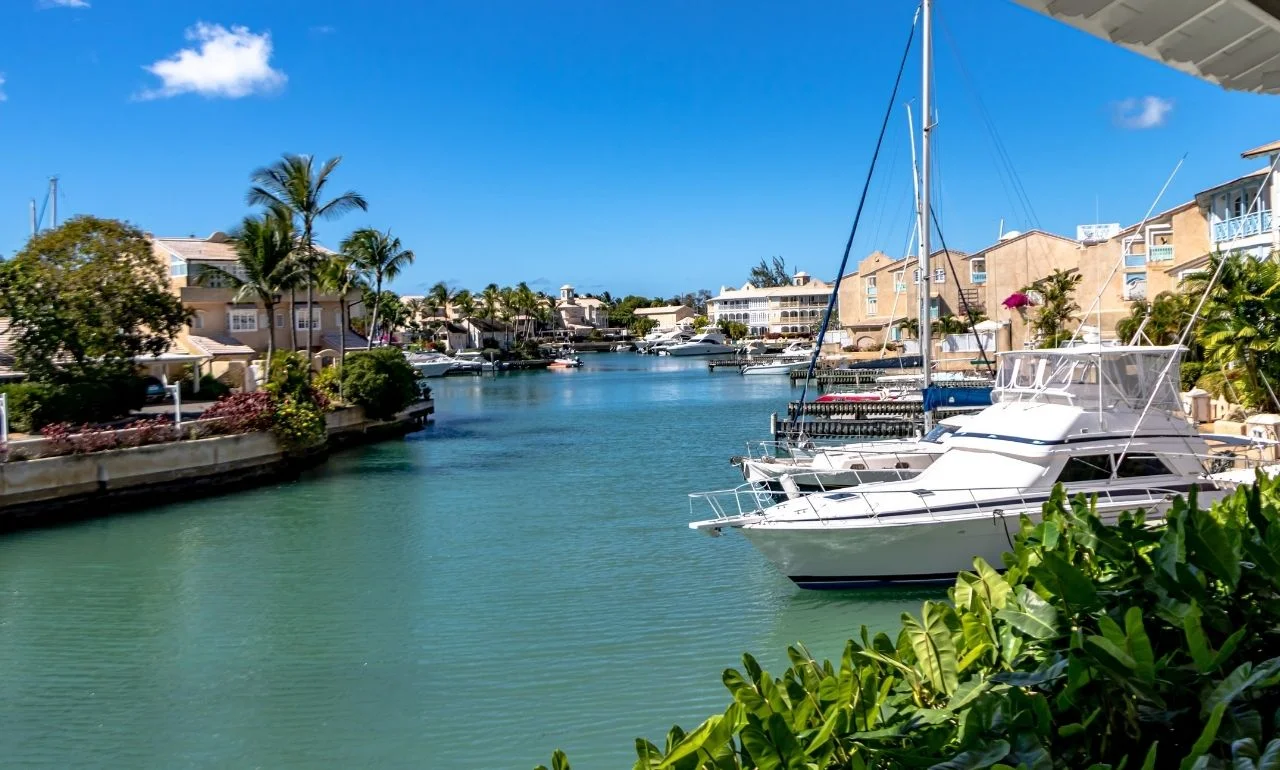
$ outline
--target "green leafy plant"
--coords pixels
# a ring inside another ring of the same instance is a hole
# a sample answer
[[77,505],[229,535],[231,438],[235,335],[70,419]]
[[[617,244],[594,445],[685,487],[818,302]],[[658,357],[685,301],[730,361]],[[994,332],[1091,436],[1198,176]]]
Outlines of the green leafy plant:
[[[904,614],[896,638],[862,629],[859,639],[848,641],[839,662],[816,661],[801,644],[788,649],[791,666],[781,677],[772,677],[748,654],[741,670],[726,670],[723,679],[733,703],[692,731],[672,728],[663,747],[638,739],[636,768],[684,770],[839,768],[1040,769],[1280,768],[1280,541],[1280,482],[1262,479],[1208,510],[1177,497],[1161,527],[1132,512],[1107,527],[1084,497],[1066,501],[1060,487],[1037,523],[1024,519],[1002,574],[980,559],[957,579],[946,601],[926,601],[919,616]],[[557,751],[551,767],[568,770],[568,759]]]
[[325,420],[321,412],[312,401],[286,397],[275,404],[271,429],[282,446],[290,450],[304,449],[323,443],[327,435]]
[[374,419],[389,419],[418,399],[417,375],[399,350],[392,348],[378,348],[373,350],[356,352],[349,355],[341,373],[344,394],[349,401],[363,407],[367,416]]

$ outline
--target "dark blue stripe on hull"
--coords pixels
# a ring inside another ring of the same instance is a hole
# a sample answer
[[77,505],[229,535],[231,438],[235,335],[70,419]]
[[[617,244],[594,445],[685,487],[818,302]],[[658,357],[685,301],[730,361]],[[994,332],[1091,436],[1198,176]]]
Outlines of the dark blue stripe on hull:
[[948,586],[954,583],[957,573],[923,573],[892,576],[788,576],[798,587],[809,590],[845,590],[882,587],[929,586]]

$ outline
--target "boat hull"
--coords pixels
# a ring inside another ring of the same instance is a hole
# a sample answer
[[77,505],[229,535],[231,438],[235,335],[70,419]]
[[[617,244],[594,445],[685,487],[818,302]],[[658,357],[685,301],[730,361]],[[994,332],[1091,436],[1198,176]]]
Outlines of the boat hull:
[[683,356],[696,356],[719,355],[734,353],[737,349],[733,346],[721,345],[678,345],[660,349],[659,353],[663,355],[682,357]]
[[[805,528],[751,523],[740,528],[741,533],[781,572],[801,588],[813,590],[842,590],[893,585],[939,585],[953,582],[957,573],[973,569],[973,559],[978,556],[1000,569],[1003,553],[1010,551],[1023,514],[1036,523],[1042,518],[1040,508],[1015,510],[992,509],[973,516],[940,518],[936,521],[851,527],[820,525]],[[1172,503],[1144,501],[1140,504],[1118,502],[1109,506],[1098,505],[1098,513],[1106,524],[1113,524],[1122,511],[1145,508],[1149,516],[1162,516]],[[1202,506],[1226,493],[1206,490],[1199,495]]]
[[791,363],[751,364],[743,366],[741,374],[749,376],[753,375],[757,376],[764,375],[787,375],[793,370],[808,367],[808,362],[795,362]]
[[442,361],[444,362],[416,363],[411,364],[416,371],[424,378],[430,378],[443,377],[448,371],[454,367],[455,362],[451,361]]

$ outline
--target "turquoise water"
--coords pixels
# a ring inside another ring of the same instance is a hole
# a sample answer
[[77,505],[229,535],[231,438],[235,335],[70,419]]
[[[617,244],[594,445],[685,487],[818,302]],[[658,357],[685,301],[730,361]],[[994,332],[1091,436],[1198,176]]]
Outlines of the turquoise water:
[[786,379],[708,373],[702,360],[598,354],[585,356],[583,370],[435,380],[437,423],[405,440],[345,452],[297,482],[137,514],[0,538],[0,742],[6,767],[530,768],[563,747],[577,769],[631,767],[635,736],[660,741],[672,722],[689,727],[729,702],[719,677],[747,649],[780,670],[787,645],[801,639],[819,656],[834,656],[862,623],[884,629],[929,593],[814,593],[797,591],[738,536],[711,539],[689,530],[687,492],[733,486],[741,481],[726,459],[767,433],[768,416],[793,396]]

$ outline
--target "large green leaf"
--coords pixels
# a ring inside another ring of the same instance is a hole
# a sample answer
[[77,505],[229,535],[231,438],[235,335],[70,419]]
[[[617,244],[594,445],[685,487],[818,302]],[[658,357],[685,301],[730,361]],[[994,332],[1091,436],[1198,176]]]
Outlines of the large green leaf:
[[1234,588],[1240,577],[1240,552],[1241,548],[1239,530],[1229,532],[1210,515],[1198,515],[1190,518],[1186,533],[1188,552],[1187,561],[1214,575]]
[[978,580],[974,587],[986,601],[987,606],[993,611],[1002,609],[1006,606],[1009,596],[1013,593],[1013,589],[1002,575],[981,558],[975,558],[974,563]]
[[922,609],[922,624],[917,624],[911,619],[914,628],[904,620],[904,627],[909,635],[920,666],[936,691],[949,695],[955,692],[958,682],[958,663],[951,629],[946,621],[953,611],[946,605],[940,602],[925,602]]
[[1096,660],[1106,668],[1116,673],[1126,676],[1133,674],[1136,670],[1137,664],[1126,650],[1105,637],[1090,635],[1084,639],[1084,649]]
[[1245,738],[1234,741],[1231,745],[1232,765],[1232,770],[1257,770],[1256,761],[1259,757],[1258,747],[1253,739]]
[[1030,568],[1029,573],[1042,585],[1049,589],[1055,596],[1075,610],[1087,609],[1097,605],[1098,595],[1093,583],[1085,573],[1054,552],[1044,552],[1040,564]]
[[1258,770],[1280,770],[1280,739],[1273,739],[1266,746],[1257,764]]
[[1157,757],[1158,741],[1152,743],[1147,753],[1144,761],[1141,770],[1155,770]]
[[1226,708],[1225,704],[1218,704],[1212,711],[1200,735],[1190,751],[1180,764],[1180,770],[1193,770],[1211,748],[1215,739]]
[[958,754],[947,761],[930,766],[929,770],[981,770],[991,767],[1009,754],[1010,746],[1006,741],[996,741],[988,746],[967,750]]
[[745,717],[745,709],[743,705],[736,702],[729,707],[724,715],[714,716],[703,722],[698,728],[683,736],[675,746],[671,748],[659,766],[664,770],[675,767],[681,760],[697,754],[701,750],[712,751],[730,741],[734,732],[738,729]]
[[1038,736],[1032,730],[1023,730],[1015,735],[1011,751],[1012,757],[1018,767],[1024,767],[1030,770],[1053,770],[1053,762],[1052,758],[1041,742]]
[[1125,628],[1127,647],[1129,653],[1135,663],[1135,671],[1139,679],[1148,684],[1155,684],[1155,659],[1150,640],[1145,630],[1142,618],[1142,611],[1137,607],[1131,607],[1125,614]]
[[1017,602],[996,613],[997,618],[1004,620],[1024,634],[1034,639],[1042,640],[1054,638],[1058,635],[1058,618],[1056,609],[1024,586],[1019,586],[1017,590]]
[[1271,658],[1255,667],[1251,662],[1245,662],[1235,669],[1212,689],[1202,705],[1202,713],[1208,713],[1221,707],[1225,708],[1251,687],[1276,674],[1280,669],[1280,658]]
[[740,735],[743,746],[758,770],[786,770],[785,760],[766,732],[760,727],[755,724],[748,724],[742,728]]

